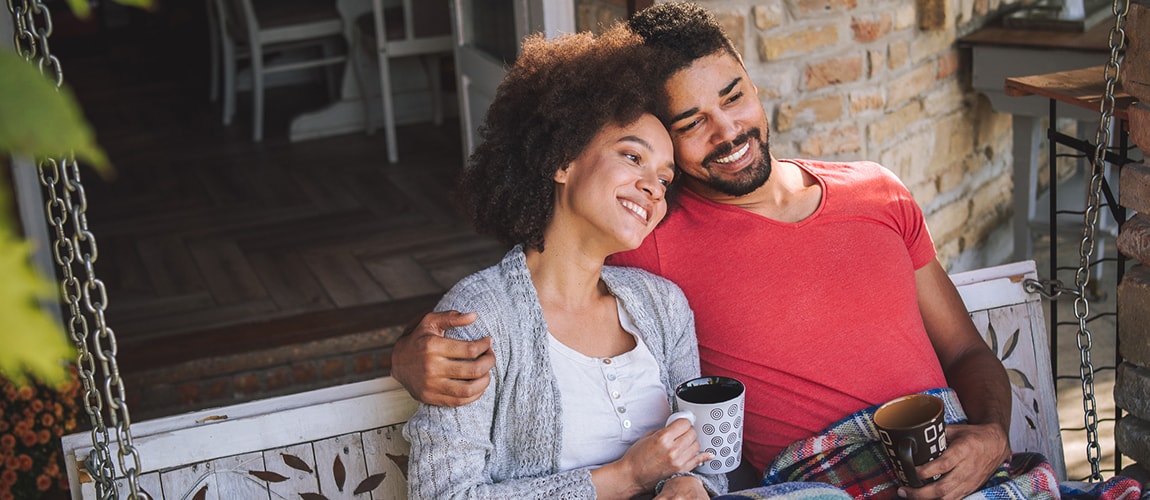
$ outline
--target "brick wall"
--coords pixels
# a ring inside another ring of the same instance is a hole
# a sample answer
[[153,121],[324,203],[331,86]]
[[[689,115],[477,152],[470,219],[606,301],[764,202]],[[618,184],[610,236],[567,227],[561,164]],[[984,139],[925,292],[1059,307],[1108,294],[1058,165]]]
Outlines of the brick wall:
[[860,1],[856,0],[782,0],[755,2],[716,1],[702,2],[722,17],[742,44],[747,64],[772,119],[772,144],[777,157],[798,156],[826,159],[871,159],[881,163],[901,177],[924,210],[942,262],[953,271],[1002,262],[1010,245],[1003,243],[1011,209],[1011,116],[994,112],[988,101],[970,88],[969,55],[956,48],[956,39],[983,26],[994,14],[1012,2],[989,0]]
[[956,39],[981,27],[1003,8],[1022,0],[878,0],[699,0],[716,14],[742,53],[771,121],[772,146],[777,158],[797,156],[833,160],[869,159],[882,163],[904,181],[924,209],[942,261],[952,272],[1000,263],[1008,257],[1012,185],[1011,116],[994,112],[988,101],[970,88],[970,55],[956,48]]
[[[1115,444],[1123,454],[1132,458],[1145,470],[1150,462],[1150,269],[1145,266],[1150,260],[1150,164],[1126,165],[1120,175],[1119,196],[1122,205],[1137,213],[1120,228],[1117,244],[1119,251],[1140,263],[1126,272],[1117,292],[1119,351],[1124,361],[1118,368],[1114,392],[1115,404],[1129,413],[1115,427]],[[1129,41],[1121,76],[1122,87],[1141,102],[1129,109],[1129,128],[1131,141],[1143,151],[1150,151],[1150,106],[1144,103],[1150,102],[1150,2],[1141,2],[1145,5],[1131,3],[1126,28]]]

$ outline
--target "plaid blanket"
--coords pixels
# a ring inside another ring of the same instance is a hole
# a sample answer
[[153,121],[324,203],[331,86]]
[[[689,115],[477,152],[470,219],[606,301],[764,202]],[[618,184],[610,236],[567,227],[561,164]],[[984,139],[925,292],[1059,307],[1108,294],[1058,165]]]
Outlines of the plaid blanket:
[[[850,415],[817,435],[793,444],[782,452],[767,469],[761,486],[717,497],[726,500],[755,500],[767,498],[834,498],[836,493],[825,488],[801,488],[790,490],[782,487],[786,484],[815,482],[838,487],[837,498],[886,499],[897,497],[898,482],[883,450],[873,419],[876,406]],[[1138,482],[1128,478],[1117,477],[1106,482],[1086,487],[1068,484],[1061,489],[1051,465],[1040,454],[1019,452],[995,472],[981,490],[967,498],[991,500],[1033,498],[1058,498],[1116,500],[1150,500],[1150,492],[1143,496]],[[966,417],[953,390],[945,388],[925,392],[940,397],[944,402],[947,424],[966,423]]]

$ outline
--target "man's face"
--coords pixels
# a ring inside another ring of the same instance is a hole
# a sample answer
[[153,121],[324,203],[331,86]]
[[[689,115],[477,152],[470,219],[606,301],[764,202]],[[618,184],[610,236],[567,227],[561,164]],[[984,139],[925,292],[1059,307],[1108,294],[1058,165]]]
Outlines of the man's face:
[[696,59],[689,67],[674,74],[666,83],[671,120],[669,130],[675,149],[675,161],[688,177],[688,184],[703,196],[743,196],[762,186],[770,175],[769,133],[764,110],[757,96],[757,91],[739,60],[724,51]]

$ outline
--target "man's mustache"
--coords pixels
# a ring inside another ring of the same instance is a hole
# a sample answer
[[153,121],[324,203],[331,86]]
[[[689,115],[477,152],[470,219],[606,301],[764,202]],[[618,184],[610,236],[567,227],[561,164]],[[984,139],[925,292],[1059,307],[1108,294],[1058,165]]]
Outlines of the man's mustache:
[[741,146],[745,143],[752,137],[761,142],[761,128],[755,127],[745,132],[729,142],[724,143],[716,147],[714,151],[706,156],[702,163],[705,166],[718,159],[728,155],[737,147]]

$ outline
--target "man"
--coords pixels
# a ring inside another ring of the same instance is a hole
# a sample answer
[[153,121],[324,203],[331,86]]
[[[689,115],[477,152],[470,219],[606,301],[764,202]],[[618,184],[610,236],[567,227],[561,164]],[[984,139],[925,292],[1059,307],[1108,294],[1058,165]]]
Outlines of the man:
[[[943,476],[922,489],[900,488],[897,494],[912,498],[958,498],[978,489],[1010,455],[1008,434],[1011,405],[1009,383],[1001,363],[981,340],[945,270],[939,264],[921,212],[905,188],[887,171],[874,163],[830,163],[802,160],[777,160],[769,153],[767,120],[756,89],[732,45],[707,10],[690,4],[656,4],[628,21],[648,45],[665,50],[672,61],[663,91],[665,107],[661,117],[670,132],[684,189],[663,224],[637,250],[614,256],[610,264],[637,266],[669,278],[682,288],[695,311],[703,374],[735,376],[747,384],[744,457],[760,472],[788,445],[817,433],[851,413],[903,395],[945,386],[955,389],[970,423],[948,426],[949,447],[938,460],[917,468],[921,477]],[[471,314],[443,313],[427,315],[413,333],[398,341],[393,356],[393,375],[419,399],[432,404],[466,404],[484,391],[491,362],[487,341],[464,343],[441,338],[440,331],[475,320]]]

